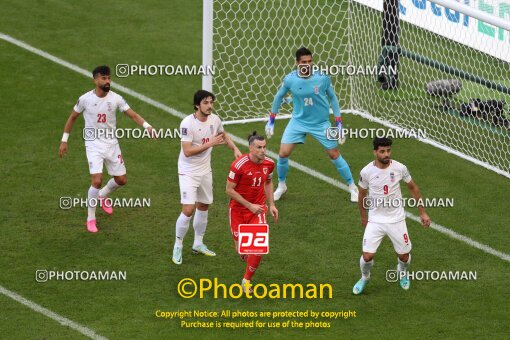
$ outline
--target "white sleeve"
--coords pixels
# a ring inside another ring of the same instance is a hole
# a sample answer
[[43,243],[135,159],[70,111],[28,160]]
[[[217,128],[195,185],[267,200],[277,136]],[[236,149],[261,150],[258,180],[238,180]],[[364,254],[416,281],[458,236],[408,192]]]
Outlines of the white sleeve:
[[224,132],[224,128],[221,120],[219,117],[217,117],[218,121],[217,133],[219,133]]
[[358,185],[362,188],[366,190],[368,189],[368,184],[369,186],[368,179],[368,174],[362,170],[360,173],[359,181]]
[[192,142],[193,140],[193,134],[192,132],[190,120],[186,119],[183,119],[180,125],[181,138],[181,142]]
[[122,96],[118,96],[117,108],[122,112],[124,112],[131,108],[130,107],[127,103]]
[[410,174],[406,166],[404,165],[402,165],[401,174],[402,172],[402,178],[405,183],[409,183],[412,179]]
[[80,113],[82,113],[84,110],[84,100],[80,97],[73,108],[74,111]]

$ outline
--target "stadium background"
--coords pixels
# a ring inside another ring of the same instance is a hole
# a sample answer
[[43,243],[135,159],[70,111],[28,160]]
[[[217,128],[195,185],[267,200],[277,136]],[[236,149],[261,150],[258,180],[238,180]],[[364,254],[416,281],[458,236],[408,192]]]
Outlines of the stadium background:
[[[215,258],[191,256],[192,231],[185,240],[184,265],[177,267],[170,262],[175,220],[180,210],[177,172],[178,140],[120,140],[128,171],[128,185],[115,193],[115,197],[151,197],[150,209],[118,209],[110,218],[98,211],[100,234],[91,236],[84,231],[85,209],[59,210],[60,196],[84,197],[90,182],[81,134],[83,120],[78,121],[70,137],[68,157],[60,161],[57,152],[63,126],[76,98],[93,87],[90,79],[0,39],[2,135],[0,146],[3,202],[0,244],[0,285],[109,338],[149,338],[170,336],[275,338],[285,336],[362,337],[504,337],[508,332],[508,262],[408,220],[413,249],[412,270],[455,270],[477,271],[478,281],[415,281],[408,293],[384,279],[385,271],[397,265],[388,239],[381,245],[372,274],[373,278],[362,296],[353,296],[350,289],[359,277],[359,259],[362,233],[357,206],[348,202],[348,193],[291,167],[288,179],[289,192],[277,205],[280,211],[280,223],[271,226],[271,250],[254,278],[254,283],[331,283],[334,288],[333,300],[266,300],[182,299],[175,289],[181,278],[219,278],[222,282],[239,283],[244,268],[234,251],[228,225],[228,201],[223,189],[232,155],[228,148],[217,148],[213,154],[215,202],[210,211],[205,243],[219,255]],[[162,1],[71,2],[63,1],[33,2],[1,1],[0,31],[88,70],[99,64],[165,64],[180,65],[201,64],[201,1]],[[454,197],[454,208],[427,210],[434,222],[507,254],[510,250],[508,231],[508,179],[415,140],[396,140],[392,156],[407,165],[425,197]],[[357,310],[358,318],[333,321],[331,329],[261,329],[227,330],[180,329],[178,320],[161,320],[153,314],[158,310],[188,310]],[[0,294],[0,328],[4,338],[78,338],[82,335]],[[113,80],[185,114],[192,112],[192,93],[201,86],[200,77],[136,76]],[[36,269],[61,270],[126,270],[126,282],[53,281],[38,284],[34,277]],[[337,180],[339,176],[316,141],[310,139],[295,151],[291,159]],[[122,96],[155,127],[176,128],[181,120],[130,95]],[[341,150],[357,179],[359,170],[372,159],[370,140],[349,140]],[[229,132],[242,138],[255,129],[262,133],[264,123],[227,126]],[[361,118],[347,115],[343,123],[350,128],[379,127]],[[280,120],[267,147],[276,153],[285,122]],[[136,127],[128,118],[118,114],[118,127]]]

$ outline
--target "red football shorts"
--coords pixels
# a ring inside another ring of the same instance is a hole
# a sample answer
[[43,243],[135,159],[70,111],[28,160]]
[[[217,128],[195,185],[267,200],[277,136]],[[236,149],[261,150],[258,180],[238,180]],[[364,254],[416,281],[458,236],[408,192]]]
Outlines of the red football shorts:
[[264,206],[264,212],[260,214],[254,214],[250,211],[246,209],[233,208],[229,208],[229,216],[231,232],[233,237],[235,241],[238,241],[238,232],[240,224],[260,224],[267,223],[266,220],[267,206]]

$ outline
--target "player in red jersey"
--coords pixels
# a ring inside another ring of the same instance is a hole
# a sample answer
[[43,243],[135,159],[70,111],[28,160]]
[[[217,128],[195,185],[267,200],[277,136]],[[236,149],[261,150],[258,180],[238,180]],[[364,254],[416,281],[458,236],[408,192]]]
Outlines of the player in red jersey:
[[[230,171],[227,179],[226,190],[227,195],[231,198],[229,212],[229,216],[231,232],[235,242],[236,249],[238,249],[238,229],[240,224],[253,224],[266,223],[266,212],[267,214],[266,198],[269,205],[269,210],[275,223],[278,221],[278,211],[274,203],[273,192],[272,175],[275,165],[273,160],[265,156],[266,152],[266,142],[263,136],[257,135],[255,131],[249,138],[249,153],[242,156],[236,160],[231,164]],[[242,260],[246,262],[246,270],[242,281],[243,291],[249,290],[251,278],[261,262],[261,255],[253,254],[241,256]]]

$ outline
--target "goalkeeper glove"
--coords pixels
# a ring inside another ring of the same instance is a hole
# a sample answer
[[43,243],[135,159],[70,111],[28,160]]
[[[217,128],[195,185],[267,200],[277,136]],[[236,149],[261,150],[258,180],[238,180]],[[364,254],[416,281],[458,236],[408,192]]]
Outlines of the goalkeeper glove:
[[269,116],[269,119],[265,127],[265,132],[268,139],[269,139],[273,136],[274,132],[274,126],[276,114],[275,114],[271,112]]
[[346,137],[343,132],[342,119],[342,117],[335,117],[335,120],[336,126],[338,130],[339,135],[338,136],[338,142],[341,146],[342,145],[345,143],[346,139]]

